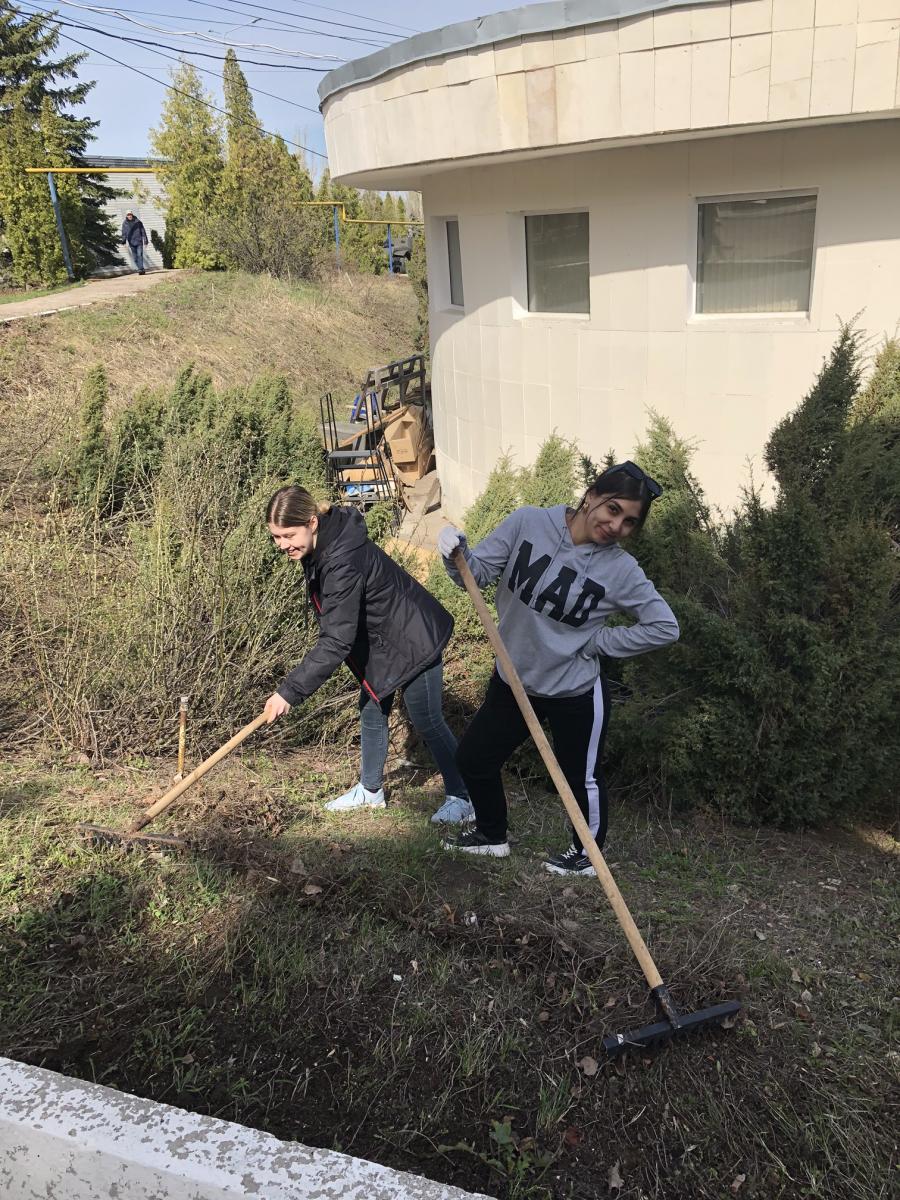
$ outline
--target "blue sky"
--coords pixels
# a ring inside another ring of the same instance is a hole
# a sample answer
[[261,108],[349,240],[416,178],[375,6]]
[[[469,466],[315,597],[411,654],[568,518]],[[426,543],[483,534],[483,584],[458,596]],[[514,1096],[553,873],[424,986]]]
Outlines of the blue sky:
[[[54,0],[60,19],[113,33],[220,55],[225,49],[214,40],[208,44],[157,31],[195,31],[233,43],[251,86],[294,103],[256,93],[254,99],[261,123],[270,130],[321,153],[325,150],[316,92],[321,73],[251,65],[246,59],[289,62],[327,68],[372,52],[379,44],[515,5],[487,0],[323,0],[314,5],[306,0],[254,0],[254,4],[232,0],[120,0],[78,0],[78,6]],[[165,89],[153,80],[165,81],[173,64],[150,49],[77,28],[63,28],[62,33],[153,76],[148,80],[92,51],[80,71],[82,78],[97,80],[85,108],[100,124],[90,152],[108,155],[145,156],[149,150],[148,131],[158,122]],[[217,61],[196,57],[191,61],[213,73],[201,76],[215,103],[222,103]],[[332,57],[320,60],[282,59],[277,50],[301,50]],[[238,43],[266,44],[276,49],[243,49]],[[39,6],[40,0],[21,0],[24,12]],[[96,9],[116,9],[123,17]],[[158,27],[151,31],[133,22]],[[60,47],[77,48],[66,40]]]

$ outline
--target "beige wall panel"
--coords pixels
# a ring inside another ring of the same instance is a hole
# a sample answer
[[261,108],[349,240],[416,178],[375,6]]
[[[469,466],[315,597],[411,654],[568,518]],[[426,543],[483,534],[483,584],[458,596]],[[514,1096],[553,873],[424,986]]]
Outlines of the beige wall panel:
[[656,48],[680,45],[691,42],[693,38],[692,27],[692,17],[693,13],[691,7],[686,7],[661,11],[653,14],[653,43]]
[[[432,313],[436,425],[447,514],[457,519],[471,502],[500,450],[511,449],[520,465],[529,462],[553,428],[597,458],[610,449],[627,456],[644,433],[650,407],[669,417],[679,435],[698,439],[697,473],[712,502],[727,509],[747,482],[746,459],[754,460],[757,483],[765,479],[761,453],[773,425],[802,399],[838,333],[840,322],[864,308],[863,328],[876,338],[893,331],[900,316],[895,280],[900,276],[900,213],[890,200],[900,192],[900,120],[766,133],[546,159],[434,178],[423,191],[426,213],[459,215],[466,297],[465,316]],[[818,189],[813,295],[809,315],[694,316],[692,283],[696,253],[696,196],[807,188]],[[510,231],[523,211],[549,211],[565,197],[569,208],[584,203],[591,211],[591,317],[531,316],[515,308],[509,288],[517,265]],[[441,253],[428,256],[437,296]]]
[[772,18],[773,0],[732,0],[731,25],[731,33],[733,37],[741,37],[771,31],[772,27]]
[[773,0],[772,21],[773,32],[777,31],[807,28],[814,26],[815,22],[815,0]]
[[717,3],[691,7],[691,38],[693,42],[729,38],[731,33],[731,13],[730,0],[721,0]]
[[731,50],[729,40],[704,41],[691,47],[691,97],[690,124],[693,129],[709,128],[728,123],[731,73]]
[[685,129],[691,126],[691,95],[692,63],[691,46],[681,45],[657,50],[654,55],[654,128],[658,131]]
[[619,42],[618,23],[614,21],[608,21],[600,24],[587,26],[585,30],[585,56],[589,59],[619,54]]

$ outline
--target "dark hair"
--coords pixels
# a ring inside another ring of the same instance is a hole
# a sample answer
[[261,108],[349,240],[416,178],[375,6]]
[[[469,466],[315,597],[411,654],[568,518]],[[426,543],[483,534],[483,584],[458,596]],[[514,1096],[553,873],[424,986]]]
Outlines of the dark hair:
[[287,485],[277,490],[269,500],[266,510],[266,523],[286,528],[295,528],[308,524],[313,517],[323,515],[330,511],[331,507],[330,503],[317,501],[307,490],[297,485]]
[[635,531],[640,530],[645,522],[653,500],[662,494],[662,488],[631,461],[612,466],[600,474],[594,482],[588,487],[578,506],[579,511],[584,506],[589,497],[638,501],[641,507],[635,527]]

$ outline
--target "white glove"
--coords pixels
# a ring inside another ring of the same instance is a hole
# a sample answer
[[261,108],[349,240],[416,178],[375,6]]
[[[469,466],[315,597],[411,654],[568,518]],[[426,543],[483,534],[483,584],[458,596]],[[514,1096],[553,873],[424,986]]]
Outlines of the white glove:
[[464,534],[453,526],[445,526],[440,531],[437,538],[437,546],[439,551],[443,558],[447,559],[451,558],[453,551],[459,547],[464,547],[466,543],[466,539]]

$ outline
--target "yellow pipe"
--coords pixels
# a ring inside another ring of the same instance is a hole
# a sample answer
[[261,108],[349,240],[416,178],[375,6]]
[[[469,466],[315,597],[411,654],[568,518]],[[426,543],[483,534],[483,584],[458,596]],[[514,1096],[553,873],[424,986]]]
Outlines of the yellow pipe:
[[419,221],[395,218],[387,219],[358,219],[342,218],[345,224],[384,225],[408,225],[423,226],[423,222]]
[[49,173],[58,174],[98,174],[121,173],[133,174],[140,173],[157,173],[158,167],[144,166],[130,168],[108,167],[75,168],[71,167],[48,167],[25,168],[25,173],[45,174]]
[[[115,167],[97,167],[85,168],[63,167],[39,167],[25,168],[25,173],[48,174],[99,174],[122,173],[127,174],[156,173],[160,168],[149,166],[131,168]],[[423,226],[423,222],[415,220],[398,218],[386,219],[355,219],[347,218],[344,203],[326,200],[300,202],[301,206],[315,206],[337,208],[342,222],[347,224]]]

